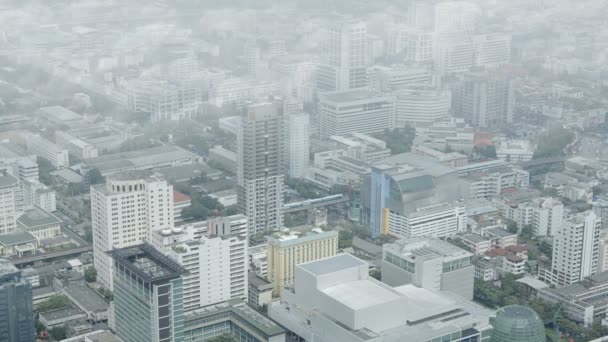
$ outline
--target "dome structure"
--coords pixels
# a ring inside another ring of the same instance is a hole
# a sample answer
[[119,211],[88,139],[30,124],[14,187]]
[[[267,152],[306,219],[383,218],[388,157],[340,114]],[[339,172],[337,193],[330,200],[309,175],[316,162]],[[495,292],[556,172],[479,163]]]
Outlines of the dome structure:
[[527,306],[516,305],[510,305],[497,310],[496,317],[489,320],[493,327],[491,342],[545,342],[546,340],[544,325],[541,319],[537,313]]

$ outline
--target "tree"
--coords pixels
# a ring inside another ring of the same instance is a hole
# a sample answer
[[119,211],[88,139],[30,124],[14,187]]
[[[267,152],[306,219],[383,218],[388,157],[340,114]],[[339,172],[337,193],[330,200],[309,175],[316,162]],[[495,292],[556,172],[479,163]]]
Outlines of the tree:
[[209,339],[208,342],[238,342],[238,340],[234,337],[228,334],[225,334]]
[[548,129],[545,133],[540,136],[537,149],[534,151],[533,159],[547,158],[561,156],[564,154],[564,148],[574,140],[574,133],[568,129],[558,125],[556,125]]
[[415,137],[415,128],[407,126],[403,128],[385,129],[383,133],[375,135],[375,137],[386,142],[387,146],[391,151],[391,154],[398,154],[402,153],[409,152],[412,144]]
[[49,330],[49,334],[52,339],[56,341],[60,341],[66,339],[67,337],[67,331],[66,327],[62,326],[58,326]]
[[38,335],[42,332],[46,330],[46,329],[45,325],[41,323],[38,319],[36,319],[35,324],[36,334]]
[[50,186],[53,182],[52,177],[50,174],[51,172],[56,171],[56,168],[47,160],[43,158],[38,157],[37,160],[38,167],[39,171],[40,181],[44,184]]
[[482,156],[486,158],[492,159],[496,159],[497,158],[496,149],[494,145],[486,145],[488,146],[477,147],[477,145],[474,149],[475,152]]
[[92,265],[85,270],[84,275],[85,281],[89,282],[95,282],[97,277],[97,272],[96,270]]
[[538,245],[537,247],[540,253],[544,254],[545,255],[550,258],[552,258],[552,246],[548,243],[545,241],[541,241]]
[[50,297],[45,301],[39,304],[38,304],[36,308],[38,312],[42,312],[59,309],[66,307],[71,305],[71,301],[64,295],[55,295]]
[[194,219],[205,220],[208,218],[210,211],[206,207],[202,206],[199,202],[195,201],[193,201],[190,207],[184,208],[182,211],[182,216],[187,217],[193,218]]
[[93,241],[92,230],[92,226],[89,224],[87,224],[83,226],[84,234],[84,238],[88,243],[92,243]]

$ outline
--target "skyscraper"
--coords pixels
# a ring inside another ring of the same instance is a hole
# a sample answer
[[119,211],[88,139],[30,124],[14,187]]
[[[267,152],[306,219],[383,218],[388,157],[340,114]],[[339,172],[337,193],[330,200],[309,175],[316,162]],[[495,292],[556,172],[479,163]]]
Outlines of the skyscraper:
[[3,235],[11,233],[16,230],[17,210],[17,201],[21,194],[21,192],[18,179],[5,172],[0,172],[0,235]]
[[33,308],[32,291],[31,285],[22,278],[21,273],[15,266],[5,259],[0,259],[0,340],[10,342],[30,342],[35,340],[35,334]]
[[124,342],[183,342],[184,317],[182,299],[182,276],[188,272],[179,265],[148,244],[143,244],[124,248],[111,250],[113,262],[115,317],[115,328],[117,336]]
[[242,213],[248,217],[250,235],[260,232],[268,232],[282,227],[282,215],[281,211],[283,200],[282,194],[283,180],[282,170],[283,162],[283,108],[281,103],[275,101],[250,105],[244,110],[237,139],[238,185],[237,191],[239,207]]
[[105,184],[96,185],[91,187],[91,211],[93,238],[93,247],[94,265],[98,273],[98,282],[105,287],[112,290],[112,262],[106,253],[114,248],[122,248],[140,244],[149,237],[149,232],[154,231],[173,228],[174,223],[173,186],[168,183],[161,177],[143,172],[128,172],[108,177]]
[[452,88],[452,109],[454,116],[463,118],[473,125],[482,128],[495,127],[510,123],[512,122],[515,97],[514,92],[514,84],[512,79],[508,75],[494,71],[492,72],[474,72],[464,75],[461,80],[455,83]]
[[306,113],[299,113],[297,114],[292,114],[288,116],[287,138],[286,140],[288,144],[288,173],[290,177],[297,178],[304,177],[306,170],[309,166],[310,154],[310,116]]
[[567,286],[577,282],[581,281],[586,277],[596,273],[598,269],[598,260],[601,222],[593,211],[587,211],[565,221],[557,230],[554,235],[553,256],[550,274],[548,274],[544,277],[551,283],[562,286]]
[[322,91],[341,91],[351,89],[364,87],[368,85],[366,70],[367,63],[366,59],[367,33],[367,26],[365,22],[353,21],[342,21],[330,27],[328,34],[328,39],[324,42],[322,55],[317,77],[317,86]]

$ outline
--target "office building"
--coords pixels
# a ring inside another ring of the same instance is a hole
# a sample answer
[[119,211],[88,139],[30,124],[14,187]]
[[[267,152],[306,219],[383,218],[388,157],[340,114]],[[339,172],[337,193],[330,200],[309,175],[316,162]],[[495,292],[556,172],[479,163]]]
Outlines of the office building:
[[32,287],[30,283],[26,282],[21,273],[12,263],[4,259],[0,259],[0,335],[3,341],[12,342],[28,342],[35,341],[35,334],[33,304],[32,293]]
[[479,67],[492,68],[498,67],[509,63],[511,58],[511,36],[507,34],[484,34],[482,35],[477,35],[473,37],[473,42],[475,46],[474,64]]
[[395,97],[395,127],[417,126],[421,125],[426,126],[438,120],[448,118],[451,105],[451,92],[447,90],[438,89],[434,87],[407,87],[399,90],[393,93]]
[[460,73],[469,71],[473,65],[474,61],[475,47],[472,41],[465,39],[456,38],[453,40],[442,40],[435,43],[433,54],[434,68],[436,72],[443,74]]
[[442,237],[449,237],[466,230],[467,217],[464,205],[460,200],[464,197],[464,193],[466,189],[458,178],[455,169],[445,166],[430,158],[410,153],[406,153],[393,156],[373,165],[371,175],[365,180],[361,194],[363,208],[362,213],[362,222],[369,226],[372,236],[379,236],[383,234],[390,234],[397,237],[406,238],[421,236]]
[[184,316],[182,300],[182,276],[188,273],[185,269],[147,243],[124,248],[114,249],[111,254],[115,284],[113,292],[114,304],[115,329],[117,337],[126,342],[182,342],[184,338]]
[[[344,156],[370,164],[379,161],[388,157],[391,155],[390,149],[387,148],[386,142],[368,135],[354,132],[343,136],[330,136],[328,139],[331,145],[337,150],[345,151],[345,154],[337,153],[339,155]],[[323,159],[323,153],[315,154],[315,165]],[[326,164],[327,162],[327,158],[321,163]],[[326,167],[332,167],[329,165],[323,165]]]
[[515,97],[514,92],[514,81],[507,75],[494,71],[496,72],[479,72],[464,74],[461,79],[454,84],[452,88],[452,111],[454,116],[463,118],[472,125],[481,128],[490,128],[504,125],[512,122]]
[[41,183],[34,181],[21,180],[21,187],[23,198],[23,207],[37,206],[49,212],[56,211],[56,194],[55,190]]
[[273,290],[275,295],[281,296],[285,287],[293,286],[296,269],[298,264],[316,260],[333,256],[338,253],[338,235],[337,231],[328,231],[324,232],[319,229],[314,230],[301,236],[295,235],[284,235],[272,236],[268,238],[267,256],[268,266],[268,273],[267,278],[273,285]]
[[416,127],[416,137],[414,141],[415,145],[423,145],[437,150],[444,151],[450,150],[455,151],[469,153],[473,151],[475,143],[475,133],[474,128],[465,123],[464,119],[450,118],[451,119],[438,121],[433,123],[427,127]]
[[369,265],[362,260],[348,254],[343,254],[336,256],[296,266],[295,291],[286,291],[281,301],[272,301],[269,307],[269,316],[297,336],[306,341],[331,342],[335,341],[346,342],[380,341],[389,342],[412,341],[428,342],[433,341],[472,341],[489,342],[491,331],[489,319],[492,312],[462,297],[447,291],[437,292],[410,284],[393,287],[371,278],[368,273]]
[[69,154],[81,160],[85,159],[94,158],[98,156],[99,152],[96,146],[90,144],[66,132],[58,131],[55,136],[57,145],[60,147],[68,150]]
[[383,245],[382,266],[382,282],[394,287],[406,284],[412,284],[418,287],[436,291],[450,291],[470,300],[473,298],[473,288],[475,269],[471,262],[472,253],[439,239],[423,237],[400,239],[393,243]]
[[375,65],[367,69],[370,79],[370,87],[382,92],[389,92],[396,91],[400,89],[415,86],[430,86],[436,83],[436,76],[430,68],[422,65],[413,64],[415,65],[406,64],[404,65],[393,65],[389,67],[381,65]]
[[443,165],[455,168],[464,166],[468,164],[468,156],[457,152],[451,152],[447,153],[443,152],[424,146],[412,146],[410,151],[418,155],[429,157],[435,160]]
[[260,232],[269,232],[282,228],[283,177],[282,173],[283,161],[283,106],[278,102],[262,103],[248,106],[244,111],[239,132],[237,138],[238,178],[238,203],[240,211],[248,217],[250,236]]
[[296,178],[303,178],[309,165],[310,155],[310,118],[308,113],[300,113],[298,114],[291,114],[287,117],[288,123],[286,138],[288,150],[288,171],[289,177]]
[[322,53],[319,67],[317,73],[317,86],[320,91],[341,91],[365,87],[368,83],[366,68],[367,66],[367,26],[365,22],[349,21],[344,21],[332,25],[329,29],[328,36],[322,47]]
[[356,89],[346,91],[334,92],[322,94],[319,103],[321,131],[320,132],[322,138],[326,138],[333,135],[343,135],[354,132],[367,134],[383,132],[386,129],[390,129],[394,127],[394,100],[392,96],[388,96],[374,90],[368,89]]
[[0,174],[0,236],[14,232],[16,228],[16,222],[18,214],[17,205],[17,200],[20,195],[19,181],[14,177],[5,172]]
[[237,153],[227,149],[219,145],[216,145],[209,149],[209,160],[215,162],[217,166],[227,172],[232,174],[236,174],[238,169],[237,158]]
[[527,140],[505,140],[496,142],[495,146],[497,158],[509,162],[517,163],[521,163],[526,162],[531,160],[534,154],[534,146]]
[[557,229],[554,234],[553,249],[553,256],[550,270],[543,270],[538,274],[541,278],[550,283],[561,286],[567,286],[583,280],[584,278],[596,273],[598,269],[598,260],[601,222],[598,218],[592,211],[582,213],[578,213],[575,217],[565,220],[562,226]]
[[529,173],[525,170],[507,166],[501,166],[484,169],[482,165],[469,164],[458,168],[459,172],[462,176],[461,181],[465,183],[470,192],[467,195],[468,198],[484,198],[488,199],[500,196],[505,189],[510,188],[526,189],[529,185],[530,179]]
[[601,221],[602,223],[602,229],[604,230],[608,230],[608,199],[606,198],[600,198],[593,202],[593,209],[595,213]]
[[500,308],[497,312],[496,317],[490,318],[490,322],[493,327],[491,342],[545,342],[547,338],[545,332],[544,322],[536,312],[529,307],[518,305],[511,305]]
[[480,14],[480,10],[477,4],[464,1],[442,1],[434,5],[434,25],[433,29],[435,33],[439,35],[443,38],[451,38],[457,36],[468,36],[473,32]]
[[98,282],[108,289],[112,290],[112,263],[107,253],[113,249],[128,247],[140,244],[150,237],[150,232],[174,228],[174,219],[173,186],[167,183],[163,178],[143,172],[131,172],[114,175],[106,178],[106,183],[97,185],[91,187],[91,214],[93,238],[93,246],[94,266],[98,273]]
[[54,167],[59,168],[69,167],[69,161],[68,150],[61,148],[52,142],[39,136],[35,135],[29,135],[26,140],[27,146],[28,151],[34,154],[39,157],[44,159],[50,162]]

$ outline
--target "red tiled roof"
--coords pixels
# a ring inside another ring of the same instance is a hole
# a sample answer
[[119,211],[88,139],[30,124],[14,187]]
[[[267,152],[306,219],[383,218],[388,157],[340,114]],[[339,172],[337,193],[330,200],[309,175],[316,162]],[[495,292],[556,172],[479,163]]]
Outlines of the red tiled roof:
[[188,196],[184,194],[174,190],[173,193],[174,204],[175,203],[179,203],[184,202],[191,201],[191,198]]

